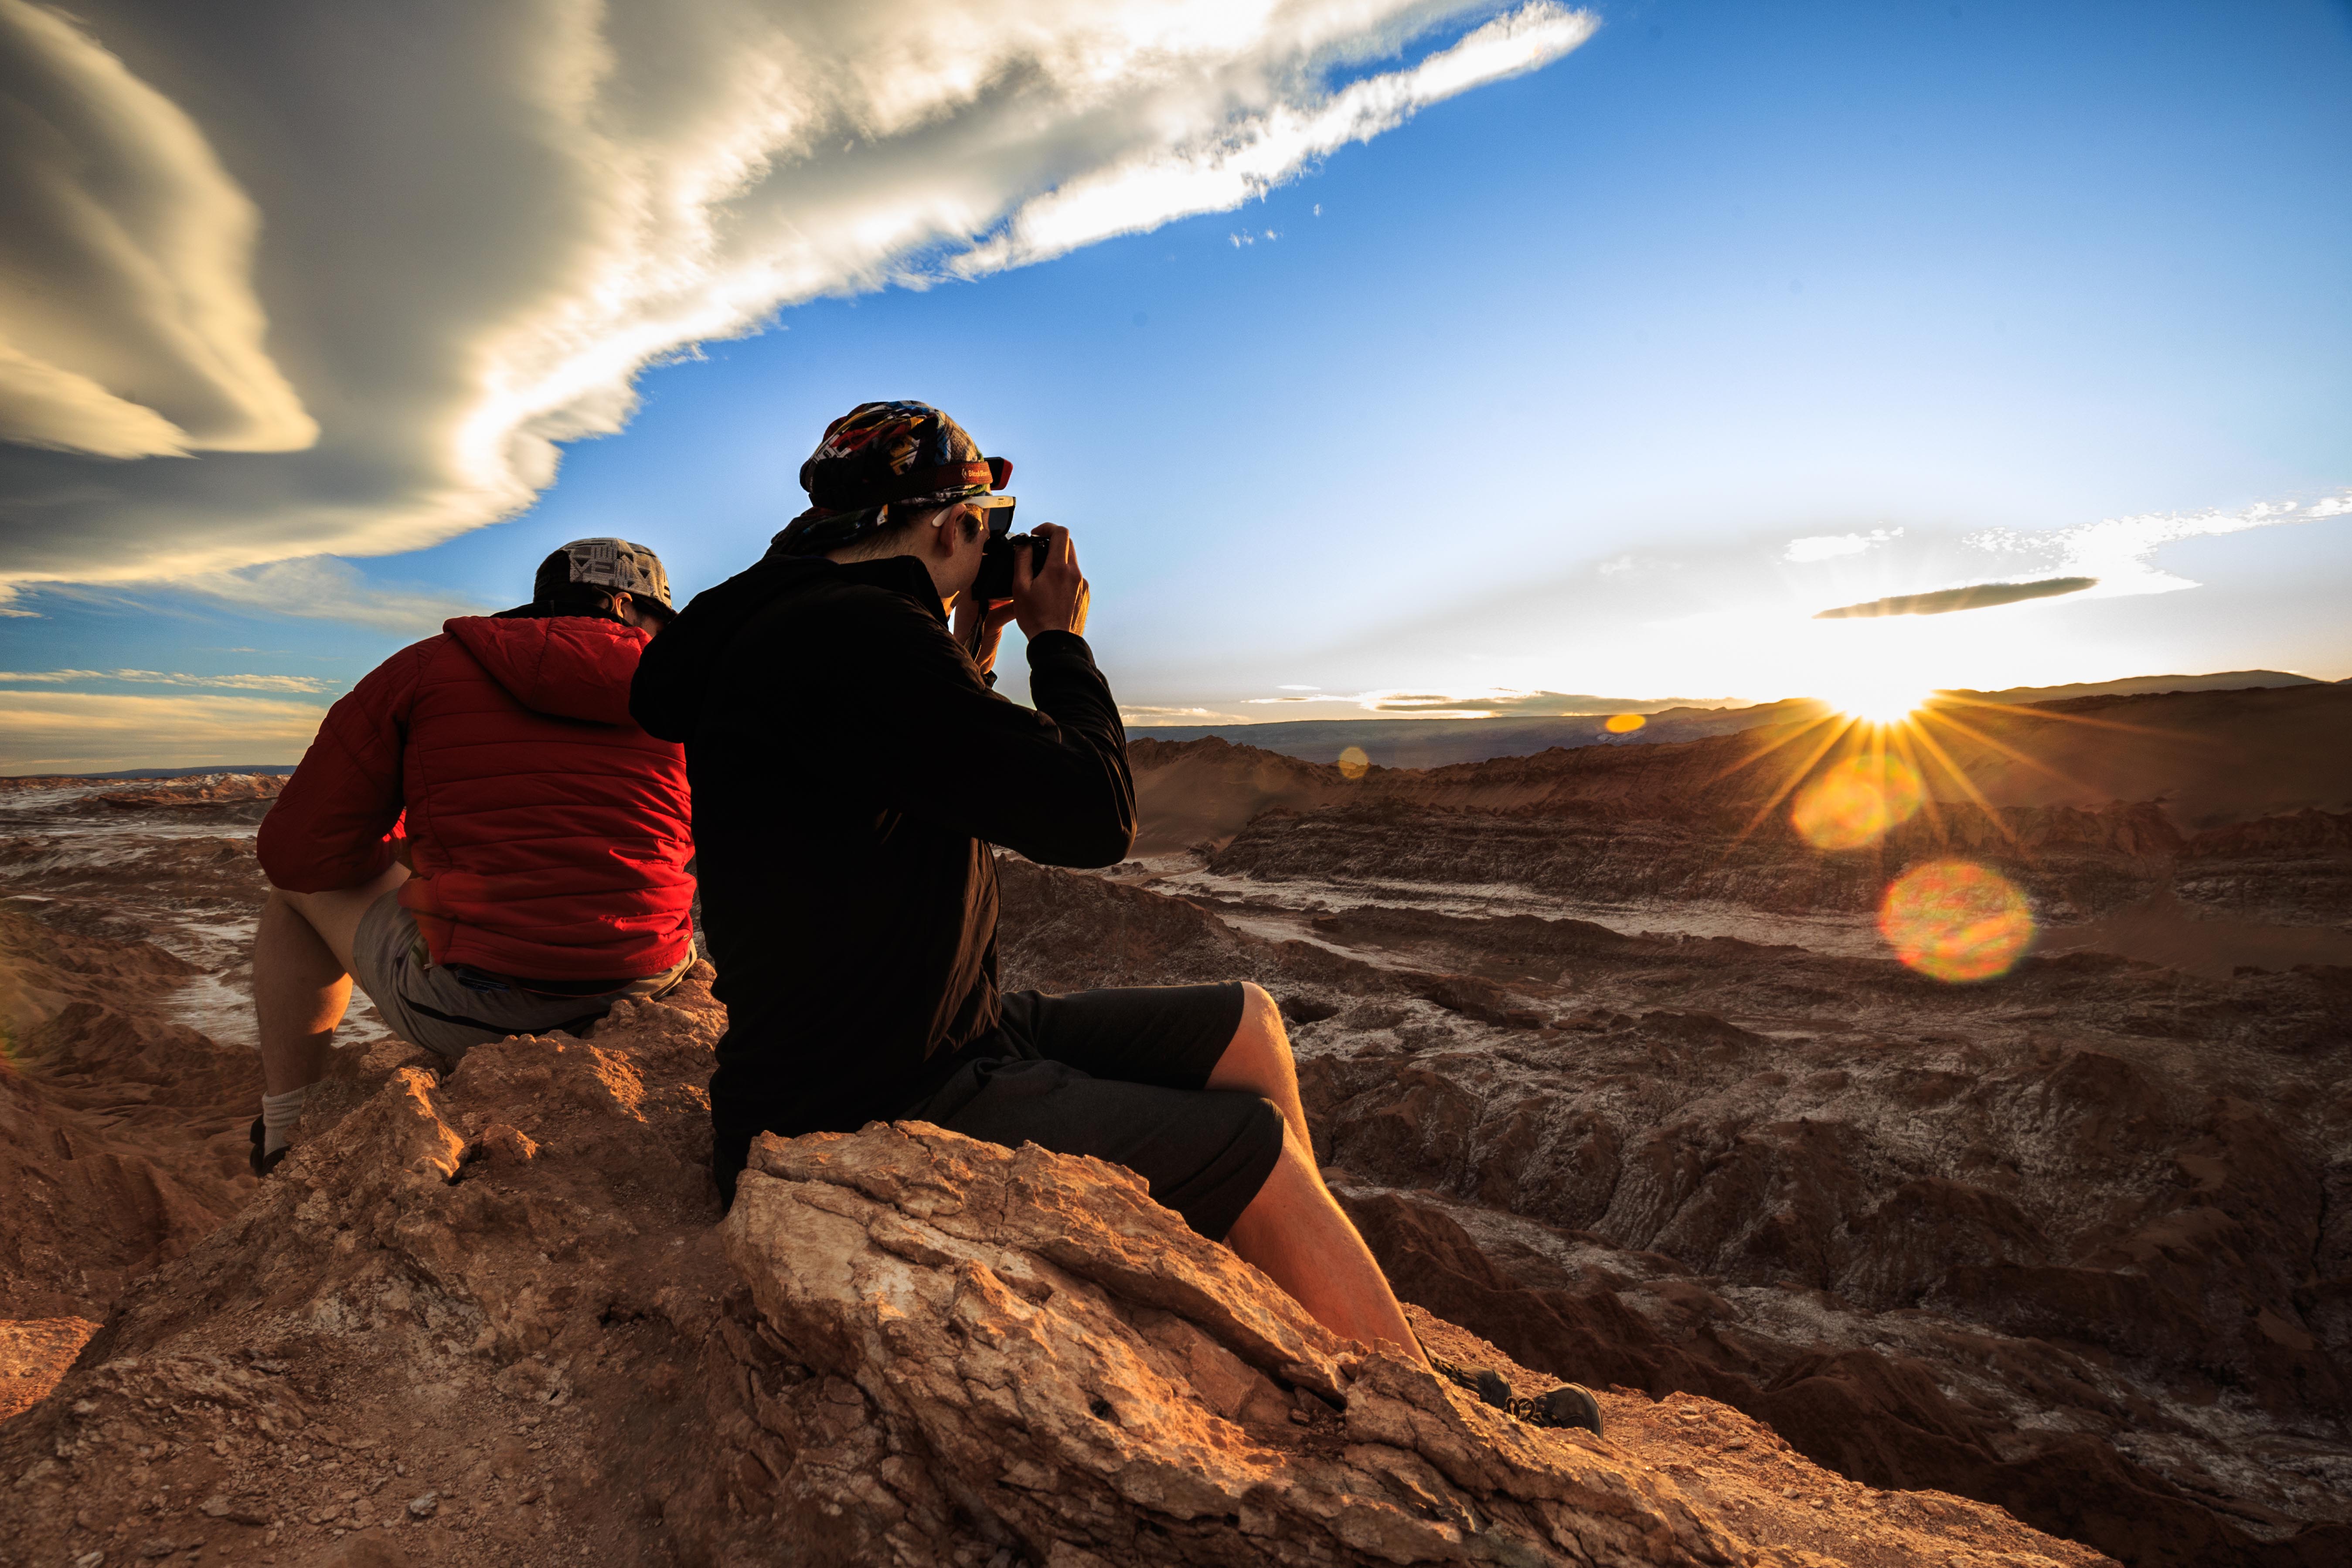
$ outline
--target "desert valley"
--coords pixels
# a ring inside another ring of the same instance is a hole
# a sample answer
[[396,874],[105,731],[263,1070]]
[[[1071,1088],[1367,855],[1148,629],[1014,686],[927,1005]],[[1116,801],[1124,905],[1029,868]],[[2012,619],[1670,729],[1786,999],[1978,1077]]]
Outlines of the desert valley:
[[1523,1396],[1569,1378],[1599,1393],[1607,1437],[1526,1427],[1391,1356],[1333,1339],[1222,1248],[1199,1241],[1112,1167],[901,1128],[767,1146],[722,1228],[701,1090],[721,1020],[701,983],[572,1037],[517,1037],[443,1076],[359,1008],[291,1161],[264,1183],[245,1170],[255,1087],[246,949],[262,886],[251,838],[279,779],[12,780],[0,798],[0,1562],[15,1563],[904,1563],[1067,1568],[1128,1563],[2052,1563],[2323,1568],[2352,1562],[2352,684],[1931,706],[1901,739],[1814,714],[1658,743],[1585,746],[1412,770],[1314,763],[1215,738],[1131,743],[1145,828],[1133,860],[1098,875],[1002,861],[1005,982],[1046,989],[1252,978],[1283,1005],[1323,1163],[1433,1350],[1504,1372]]

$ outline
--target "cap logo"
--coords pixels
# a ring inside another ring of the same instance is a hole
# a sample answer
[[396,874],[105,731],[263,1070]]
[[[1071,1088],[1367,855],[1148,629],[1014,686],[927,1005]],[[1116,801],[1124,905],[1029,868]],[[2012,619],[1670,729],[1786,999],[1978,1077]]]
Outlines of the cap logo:
[[569,580],[575,584],[590,584],[632,595],[671,608],[670,593],[665,570],[655,552],[641,545],[616,538],[596,538],[572,542],[562,547],[569,562]]

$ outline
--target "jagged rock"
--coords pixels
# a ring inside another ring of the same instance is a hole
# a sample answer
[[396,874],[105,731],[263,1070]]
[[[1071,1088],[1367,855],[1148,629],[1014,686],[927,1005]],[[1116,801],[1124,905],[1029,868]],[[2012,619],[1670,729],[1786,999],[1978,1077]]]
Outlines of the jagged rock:
[[[25,1562],[112,1561],[150,1550],[271,1555],[280,1563],[1031,1564],[1042,1568],[1129,1563],[1871,1563],[1980,1560],[2089,1568],[2097,1554],[2040,1537],[1981,1505],[1880,1495],[1818,1472],[1744,1417],[1705,1405],[1706,1441],[1647,1417],[1643,1395],[1602,1395],[1633,1442],[1524,1428],[1392,1355],[1334,1340],[1232,1254],[1194,1236],[1118,1168],[907,1126],[762,1144],[733,1217],[718,1226],[699,1083],[719,1019],[698,987],[669,1004],[625,1005],[592,1040],[522,1037],[477,1050],[441,1079],[396,1042],[344,1057],[299,1128],[297,1150],[236,1218],[135,1286],[65,1382],[1,1432],[0,1549]],[[1426,1314],[1421,1331],[1447,1353],[1498,1365],[1530,1393],[1536,1375]]]
[[[1318,1152],[1360,1197],[1374,1251],[1405,1295],[1470,1325],[1551,1375],[1720,1398],[1772,1422],[1815,1460],[1861,1482],[1957,1491],[2148,1563],[2285,1568],[2351,1552],[2352,1185],[2342,1152],[2352,1134],[2352,970],[2307,968],[2213,981],[2084,952],[2030,960],[1993,985],[1943,987],[1892,964],[1727,938],[1623,933],[1591,921],[1356,903],[1316,913],[1333,884],[1309,881],[1285,897],[1179,875],[1191,901],[1112,886],[1071,900],[1134,934],[1085,984],[1207,980],[1209,961],[1342,1005],[1321,1021],[1293,1025]],[[1065,984],[1073,924],[1007,922],[1007,983]],[[1285,926],[1366,955],[1325,984],[1295,973]],[[1064,876],[1006,861],[1007,909],[1060,908]],[[1440,989],[1468,973],[1491,987],[1475,1012]],[[1232,917],[1223,952],[1189,926]],[[1392,897],[1459,900],[1454,884]],[[1403,1205],[1445,1224],[1395,1224]]]
[[855,1381],[885,1423],[1036,1556],[1081,1563],[1731,1563],[1740,1555],[1720,1525],[1601,1444],[1531,1429],[1463,1399],[1418,1365],[1336,1341],[1229,1252],[1190,1233],[1120,1168],[1027,1148],[1015,1152],[911,1123],[855,1136],[764,1142],[726,1228],[729,1249],[770,1324],[816,1368]]
[[240,1204],[251,1184],[243,1169],[243,1122],[236,1122],[234,1149],[223,1140],[252,1072],[249,1053],[225,1047],[163,1014],[163,1003],[195,973],[194,965],[149,942],[58,931],[12,911],[0,910],[0,1036],[13,1040],[0,1055],[0,1191],[7,1194],[0,1237],[0,1318],[99,1317],[130,1279],[184,1251]]
[[[1547,1373],[1643,1389],[1601,1393],[1619,1453],[1669,1477],[1761,1560],[2023,1561],[2063,1551],[1979,1507],[1911,1535],[1942,1503],[1876,1486],[1962,1491],[2153,1563],[2332,1564],[2352,1523],[2343,1396],[2352,1344],[2352,1168],[2344,1159],[2352,969],[2158,968],[2089,951],[2030,959],[1997,984],[1944,988],[1838,940],[1842,928],[1657,902],[1580,920],[1511,891],[1512,859],[1429,858],[1431,881],[1346,890],[1308,858],[1292,882],[1177,876],[1138,865],[1098,879],[1003,861],[1006,981],[1050,988],[1257,978],[1292,1018],[1319,1140],[1400,1285],[1511,1350],[1533,1373],[1424,1316],[1429,1342],[1538,1392]],[[958,1541],[953,1561],[1010,1568],[1028,1549],[988,1539],[969,1488],[929,1467],[924,1430],[774,1326],[719,1245],[699,1097],[716,1024],[702,995],[619,1016],[592,1041],[514,1041],[436,1082],[423,1056],[372,1038],[364,1008],[300,1135],[314,1147],[257,1189],[242,1170],[253,1089],[236,942],[258,890],[246,822],[267,790],[129,808],[50,787],[1,792],[0,877],[20,897],[0,978],[22,1071],[0,1074],[0,1153],[12,1191],[71,1197],[0,1231],[0,1301],[35,1394],[98,1316],[111,1320],[58,1396],[0,1429],[0,1559],[124,1561],[152,1542],[340,1563],[890,1561],[907,1542]],[[2341,803],[2313,814],[2181,830],[2184,900],[2252,918],[2345,921]],[[1632,872],[1662,822],[1626,813],[1692,764],[1688,749],[1653,747],[1618,801],[1466,811],[1486,785],[1537,805],[1575,780],[1540,757],[1457,773],[1367,826],[1354,851],[1387,855],[1426,807],[1527,834],[1529,856],[1612,820]],[[1230,1426],[1314,1436],[1275,1377],[1178,1313],[1144,1334]],[[2042,801],[2053,863],[2128,868],[2147,858],[2131,815]]]
[[2341,933],[2352,879],[2352,802],[2344,759],[2352,746],[2352,689],[2318,685],[2274,689],[2094,697],[2031,707],[1966,707],[1925,723],[1936,747],[1923,782],[1936,804],[1867,852],[1822,852],[1791,829],[1785,803],[1810,769],[1835,763],[1817,744],[1828,732],[1783,722],[1682,743],[1583,746],[1416,771],[1377,768],[1352,781],[1333,768],[1216,740],[1135,742],[1131,749],[1150,853],[1208,843],[1218,875],[1277,880],[1337,876],[1394,882],[1514,884],[1576,900],[1721,900],[1774,911],[1873,910],[1887,880],[1908,863],[1958,853],[2000,868],[2057,919],[2077,921],[2144,900],[2171,886],[2179,857],[2179,896],[2202,914],[2332,925]]

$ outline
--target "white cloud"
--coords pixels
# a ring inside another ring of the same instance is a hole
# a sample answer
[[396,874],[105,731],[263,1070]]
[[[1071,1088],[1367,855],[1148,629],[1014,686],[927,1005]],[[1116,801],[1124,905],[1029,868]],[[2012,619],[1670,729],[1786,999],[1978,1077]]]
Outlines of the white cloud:
[[61,669],[44,671],[0,671],[0,685],[72,684],[100,680],[127,683],[316,694],[332,690],[340,682],[315,677],[293,675],[242,674],[205,675],[180,672],[163,672],[125,668],[110,670]]
[[198,574],[180,579],[173,586],[240,608],[275,615],[362,625],[389,632],[436,632],[448,618],[482,615],[491,607],[430,590],[371,584],[350,563],[327,556],[310,556],[236,570]]
[[299,761],[324,714],[323,708],[267,699],[192,694],[152,696],[0,690],[0,773],[106,772],[121,768],[284,763]]
[[[1539,0],[1496,16],[1494,0],[1040,0],[978,6],[961,0],[706,0],[697,5],[516,0],[325,7],[301,0],[100,11],[92,23],[1,0],[0,102],[41,104],[57,134],[9,136],[0,176],[26,190],[68,189],[93,148],[138,178],[95,184],[0,243],[77,287],[50,302],[37,343],[1,313],[0,411],[15,437],[116,454],[235,447],[240,455],[111,465],[20,446],[0,451],[0,540],[12,582],[120,583],[220,575],[289,558],[413,550],[514,512],[554,479],[561,441],[618,430],[634,410],[635,373],[698,342],[758,330],[779,308],[824,294],[967,279],[1257,196],[1336,148],[1381,133],[1428,104],[1556,59],[1592,34],[1592,17]],[[132,237],[127,259],[84,265],[107,226]],[[1488,17],[1447,47],[1412,54],[1435,27]]]
[[309,447],[318,428],[265,346],[267,325],[250,275],[258,215],[191,119],[62,15],[17,0],[0,0],[0,205],[10,216],[0,230],[0,438],[115,458],[184,455],[194,449],[273,453]]
[[[1455,718],[1588,716],[1677,706],[1717,707],[1740,705],[1740,700],[1727,698],[1633,698],[1495,688],[1438,692],[1383,688],[1353,693],[1244,699],[1246,706],[1305,703],[1350,709],[1384,717]],[[1282,688],[1286,690],[1315,691],[1312,688]],[[1320,717],[1346,717],[1345,713],[1326,713]]]
[[[1327,96],[1293,79],[1286,91],[1269,78],[1269,68],[1283,68],[1253,46],[1242,73],[1198,85],[1160,77],[1150,89],[1182,119],[1160,122],[1180,134],[1165,140],[1139,136],[1122,154],[1022,205],[1002,235],[950,262],[949,271],[967,275],[1046,258],[1094,241],[1150,227],[1179,216],[1230,209],[1290,178],[1308,161],[1392,129],[1423,107],[1551,62],[1590,39],[1598,18],[1545,0],[1531,0],[1410,68],[1370,77]],[[1386,16],[1369,4],[1353,14],[1303,5],[1293,11],[1235,6],[1233,12],[1254,11],[1267,43],[1296,27],[1294,72],[1304,74],[1317,52],[1351,45],[1360,48],[1388,31],[1436,19],[1438,8],[1396,6]],[[1233,98],[1247,78],[1257,102],[1244,106]],[[1349,21],[1370,25],[1354,40],[1344,37]]]
[[1990,552],[2049,562],[2057,572],[2098,578],[2098,585],[2079,596],[2102,598],[2175,592],[2200,584],[2155,565],[2152,557],[2162,546],[2188,540],[2352,514],[2352,490],[2309,504],[2284,501],[2258,503],[2237,511],[2209,510],[2193,513],[2151,513],[2105,520],[2043,533],[2027,533],[2007,529],[1985,531],[1967,537],[1966,543]]
[[1255,721],[1244,717],[1207,707],[1191,706],[1122,706],[1119,710],[1122,721],[1125,725],[1144,727],[1221,723],[1246,723]]
[[1904,529],[1874,529],[1868,533],[1852,532],[1839,535],[1802,537],[1790,541],[1782,556],[1785,561],[1794,563],[1808,563],[1864,552],[1876,545],[1902,536]]
[[[425,635],[438,630],[448,618],[488,614],[496,607],[430,588],[372,583],[351,563],[331,556],[309,556],[236,569],[192,573],[157,584],[151,578],[131,579],[212,601],[215,605],[255,615],[333,621],[401,634]],[[68,599],[120,604],[126,602],[113,587],[51,584],[35,585]],[[24,604],[30,596],[22,585],[0,583],[0,616],[38,615]]]

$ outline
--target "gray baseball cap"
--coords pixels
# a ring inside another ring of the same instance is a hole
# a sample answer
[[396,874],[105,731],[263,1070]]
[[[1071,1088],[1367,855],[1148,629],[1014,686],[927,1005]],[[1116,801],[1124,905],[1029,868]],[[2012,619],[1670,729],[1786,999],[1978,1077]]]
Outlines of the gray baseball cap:
[[664,618],[675,613],[666,572],[659,559],[649,548],[625,540],[606,537],[578,540],[561,546],[541,563],[534,581],[534,597],[543,598],[565,584],[587,584],[629,594],[641,604],[654,606]]

